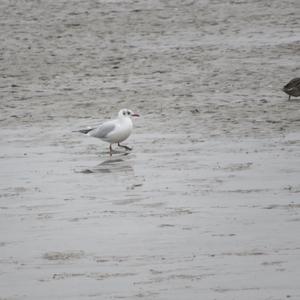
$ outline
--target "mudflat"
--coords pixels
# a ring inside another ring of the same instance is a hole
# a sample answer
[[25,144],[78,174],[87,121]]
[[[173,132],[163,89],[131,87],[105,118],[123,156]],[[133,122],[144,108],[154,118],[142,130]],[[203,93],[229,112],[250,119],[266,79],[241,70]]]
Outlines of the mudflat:
[[[300,151],[300,100],[287,101],[288,96],[280,90],[292,77],[299,77],[299,1],[142,1],[65,1],[0,1],[0,96],[0,300],[25,299],[228,299],[300,299],[300,233]],[[134,132],[126,142],[134,151],[117,150],[110,159],[107,144],[72,131],[116,117],[120,108],[130,108],[142,116],[134,121]]]

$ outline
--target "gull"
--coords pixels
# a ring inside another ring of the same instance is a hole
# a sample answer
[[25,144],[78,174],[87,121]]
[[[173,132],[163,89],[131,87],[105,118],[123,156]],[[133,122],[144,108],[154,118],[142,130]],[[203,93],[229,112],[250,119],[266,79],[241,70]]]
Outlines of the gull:
[[294,78],[284,86],[282,90],[287,94],[289,95],[288,101],[289,100],[291,99],[291,96],[297,97],[300,96],[300,78]]
[[115,119],[107,121],[94,128],[83,129],[78,131],[92,137],[98,138],[104,141],[109,143],[109,152],[111,157],[113,150],[111,145],[117,143],[119,147],[125,148],[127,150],[133,150],[130,147],[119,144],[128,138],[132,132],[133,126],[132,122],[131,117],[139,117],[139,114],[135,113],[128,109],[121,109],[118,114],[118,117]]

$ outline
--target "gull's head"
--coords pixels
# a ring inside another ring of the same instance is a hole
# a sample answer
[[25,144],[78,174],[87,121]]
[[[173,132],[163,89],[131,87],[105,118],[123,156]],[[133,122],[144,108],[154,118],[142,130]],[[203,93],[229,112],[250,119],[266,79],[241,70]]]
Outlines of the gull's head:
[[119,118],[130,117],[139,117],[139,114],[133,112],[132,110],[128,109],[121,109],[118,114]]

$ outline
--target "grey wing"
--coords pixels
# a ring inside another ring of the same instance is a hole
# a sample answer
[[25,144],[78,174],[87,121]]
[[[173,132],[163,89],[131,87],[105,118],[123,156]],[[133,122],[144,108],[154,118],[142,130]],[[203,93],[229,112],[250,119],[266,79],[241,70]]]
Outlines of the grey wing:
[[89,133],[90,136],[98,138],[104,138],[111,132],[115,129],[115,124],[109,123],[105,123],[103,124],[91,131]]

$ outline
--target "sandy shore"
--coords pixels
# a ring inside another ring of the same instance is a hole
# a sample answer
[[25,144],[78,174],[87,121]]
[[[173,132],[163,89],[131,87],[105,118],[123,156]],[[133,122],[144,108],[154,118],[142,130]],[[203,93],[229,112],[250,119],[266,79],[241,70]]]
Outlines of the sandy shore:
[[[1,51],[0,114],[0,300],[25,299],[226,299],[300,299],[300,240],[299,235],[300,151],[300,100],[289,101],[280,88],[292,78],[300,75],[298,63],[300,47],[299,6],[297,1],[232,1],[226,4],[221,1],[1,1],[0,47]],[[126,143],[134,148],[131,153],[118,152],[110,160],[107,144],[71,131],[114,117],[121,107],[139,112],[142,117],[136,120],[134,133]]]

